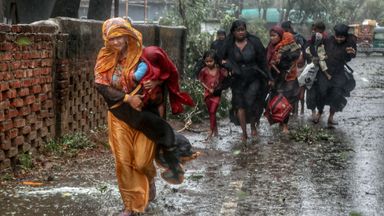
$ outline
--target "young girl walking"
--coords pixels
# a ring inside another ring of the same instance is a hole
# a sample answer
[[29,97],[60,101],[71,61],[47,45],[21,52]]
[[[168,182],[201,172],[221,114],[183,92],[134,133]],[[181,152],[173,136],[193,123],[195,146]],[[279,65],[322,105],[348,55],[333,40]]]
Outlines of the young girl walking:
[[205,65],[202,69],[199,74],[199,80],[204,88],[205,89],[204,94],[204,100],[209,114],[210,122],[210,130],[208,134],[207,140],[211,139],[213,135],[214,136],[218,136],[218,131],[216,117],[216,113],[220,103],[221,96],[213,94],[215,89],[225,76],[227,76],[227,71],[219,66],[215,50],[209,50],[204,53],[203,57],[204,65]]

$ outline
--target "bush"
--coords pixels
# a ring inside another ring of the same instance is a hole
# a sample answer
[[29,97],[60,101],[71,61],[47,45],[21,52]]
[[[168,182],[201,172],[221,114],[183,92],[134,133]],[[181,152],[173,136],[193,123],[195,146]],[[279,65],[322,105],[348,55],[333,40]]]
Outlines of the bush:
[[89,140],[87,136],[83,133],[74,133],[72,134],[68,134],[61,137],[57,139],[50,140],[43,148],[44,152],[53,154],[57,156],[68,156],[72,157],[77,155],[79,151],[79,150],[86,149],[91,149],[95,147],[95,144]]

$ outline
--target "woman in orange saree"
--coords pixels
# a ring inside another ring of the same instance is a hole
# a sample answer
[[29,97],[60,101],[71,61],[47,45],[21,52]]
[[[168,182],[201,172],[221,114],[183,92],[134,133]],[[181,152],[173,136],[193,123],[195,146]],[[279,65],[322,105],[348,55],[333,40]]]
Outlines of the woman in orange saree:
[[[108,110],[109,143],[115,159],[116,172],[119,189],[124,205],[125,209],[122,215],[133,215],[137,212],[144,212],[150,198],[150,189],[156,175],[156,170],[153,162],[155,151],[155,146],[153,141],[148,138],[140,131],[132,127],[122,120],[118,118]],[[133,28],[128,22],[121,18],[113,18],[104,22],[102,30],[103,32],[104,46],[99,53],[95,68],[95,79],[96,85],[103,85],[116,90],[109,93],[106,101],[111,109],[111,105],[120,107],[123,103],[127,104],[136,111],[141,111],[143,105],[142,96],[129,94],[134,86],[129,78],[139,62],[142,51],[142,37],[140,32]]]

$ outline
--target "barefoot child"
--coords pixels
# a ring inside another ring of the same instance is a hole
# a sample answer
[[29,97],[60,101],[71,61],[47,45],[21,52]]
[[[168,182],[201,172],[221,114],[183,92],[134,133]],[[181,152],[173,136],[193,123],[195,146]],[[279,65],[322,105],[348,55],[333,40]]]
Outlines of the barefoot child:
[[218,136],[218,131],[216,119],[216,114],[220,101],[221,95],[214,95],[213,93],[215,89],[222,80],[226,74],[226,69],[219,67],[216,55],[214,50],[209,50],[204,53],[203,59],[205,66],[199,73],[199,79],[201,83],[205,90],[204,93],[204,100],[206,104],[209,113],[210,121],[210,130],[207,139],[209,139],[213,136]]

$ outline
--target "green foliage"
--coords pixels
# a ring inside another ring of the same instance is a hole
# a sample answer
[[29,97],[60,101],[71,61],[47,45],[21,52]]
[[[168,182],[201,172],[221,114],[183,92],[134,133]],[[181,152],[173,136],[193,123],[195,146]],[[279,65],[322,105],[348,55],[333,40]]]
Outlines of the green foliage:
[[300,126],[300,127],[289,134],[291,139],[298,142],[304,142],[310,144],[320,141],[324,141],[333,142],[335,141],[335,137],[323,129],[317,129],[306,125],[304,126]]
[[69,134],[65,135],[62,137],[55,140],[50,140],[43,148],[44,152],[51,153],[57,156],[68,156],[72,157],[77,155],[79,151],[79,150],[86,149],[91,149],[95,147],[95,144],[89,140],[87,136],[83,133],[72,133],[74,134]]
[[32,44],[31,40],[27,37],[19,37],[15,42],[17,45],[22,46],[27,46]]
[[0,174],[1,178],[0,176],[1,181],[10,181],[15,179],[13,175],[10,173],[0,173],[1,175]]
[[97,188],[97,189],[100,193],[104,193],[108,190],[108,186],[106,185],[99,185]]
[[194,173],[187,178],[193,181],[198,181],[204,177],[204,175],[199,173]]
[[28,152],[24,152],[26,153],[20,154],[17,156],[18,158],[19,163],[20,167],[24,170],[28,170],[34,167],[33,162],[31,154]]
[[259,37],[262,42],[264,46],[268,46],[267,45],[269,41],[269,32],[267,28],[266,30],[266,23],[264,20],[260,19],[253,19],[255,20],[250,20],[247,24],[247,30],[251,33]]
[[353,211],[349,213],[349,216],[362,216],[362,214],[358,212],[354,211]]

